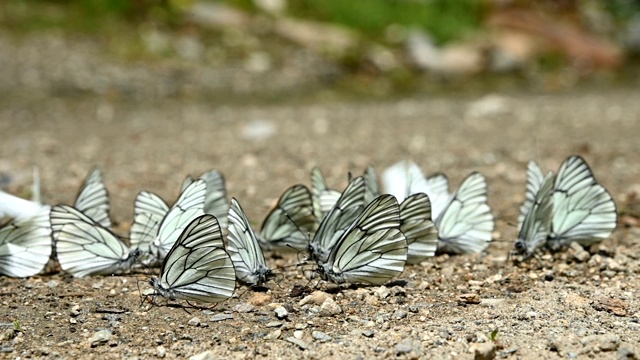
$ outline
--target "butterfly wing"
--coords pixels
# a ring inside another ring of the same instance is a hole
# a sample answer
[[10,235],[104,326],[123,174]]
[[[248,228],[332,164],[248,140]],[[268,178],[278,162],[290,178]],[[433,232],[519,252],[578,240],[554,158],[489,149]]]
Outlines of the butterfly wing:
[[348,229],[343,234],[331,252],[327,262],[319,265],[319,271],[322,277],[337,283],[346,283],[382,284],[403,272],[407,257],[407,244],[405,236],[400,230],[400,216],[398,203],[393,195],[381,195],[370,203]]
[[168,212],[161,222],[157,235],[151,245],[151,253],[158,259],[163,259],[176,241],[187,225],[195,218],[204,214],[203,210],[206,194],[206,184],[204,180],[198,179],[188,186]]
[[382,175],[383,182],[385,186],[385,192],[395,196],[400,203],[407,197],[412,194],[421,192],[428,194],[428,188],[426,179],[421,169],[414,162],[408,161],[401,161],[386,169]]
[[378,178],[377,174],[375,170],[372,166],[368,166],[365,171],[363,175],[366,187],[365,188],[365,204],[369,204],[374,199],[381,194]]
[[134,220],[130,230],[130,244],[132,248],[141,250],[140,261],[147,266],[153,265],[156,260],[151,253],[151,245],[158,234],[162,221],[170,209],[165,202],[157,195],[153,193],[145,191],[141,191],[136,197],[134,204]]
[[400,229],[405,236],[408,246],[408,257],[407,261],[410,263],[417,263],[428,257],[434,256],[438,242],[438,232],[436,227],[432,220],[431,213],[431,204],[427,195],[423,193],[417,193],[406,198],[400,206]]
[[128,270],[135,259],[129,252],[129,250],[116,235],[73,207],[65,205],[58,205],[51,209],[50,218],[52,230],[52,235],[55,244],[57,257],[62,269],[76,277],[82,277],[97,274],[105,275],[117,273]]
[[52,251],[51,230],[51,226],[49,222],[49,208],[44,205],[34,217],[17,219],[0,228],[0,274],[13,277],[27,277],[35,275],[39,273],[43,270],[49,259]]
[[218,170],[211,170],[201,175],[200,178],[206,181],[207,191],[204,206],[204,212],[213,215],[217,218],[220,225],[224,230],[227,226],[227,218],[229,207],[229,203],[227,199],[227,194],[225,182],[223,175]]
[[262,225],[259,239],[263,245],[269,248],[289,249],[289,246],[301,251],[307,250],[309,242],[309,237],[316,231],[318,224],[313,212],[313,206],[310,191],[303,185],[294,185],[285,191],[279,199],[277,204],[270,212],[265,219]]
[[230,298],[235,290],[236,278],[233,263],[223,246],[222,231],[216,218],[208,213],[194,218],[185,228],[167,255],[162,265],[160,278],[154,280],[153,284],[158,294],[173,299],[181,299],[190,301],[213,302],[219,302]]
[[480,174],[475,172],[468,176],[454,193],[448,205],[436,221],[439,233],[438,251],[453,254],[481,252],[486,248],[491,240],[494,227],[494,219],[487,201],[487,186],[485,178]]
[[598,184],[586,162],[580,156],[571,156],[561,166],[555,180],[553,199],[553,206],[552,233],[549,241],[550,247],[557,247],[569,244],[574,241],[587,245],[601,241],[609,237],[617,225],[617,215],[616,206],[611,196],[603,186]]
[[238,280],[249,285],[261,285],[268,280],[267,277],[271,272],[266,265],[263,253],[256,236],[245,214],[240,205],[235,198],[232,198],[229,211],[228,246],[228,251],[233,262]]
[[317,231],[311,241],[309,247],[312,259],[316,261],[322,262],[326,261],[330,251],[344,232],[360,214],[365,205],[364,201],[365,189],[364,179],[360,176],[352,179],[332,209],[322,220]]
[[436,174],[426,179],[427,185],[427,191],[426,193],[431,203],[432,217],[433,219],[437,219],[447,206],[451,200],[452,195],[449,191],[449,187],[448,178],[443,174]]
[[311,175],[312,185],[311,190],[314,214],[318,222],[321,221],[324,217],[331,209],[335,204],[341,195],[338,191],[330,189],[326,183],[324,176],[319,168],[313,167]]
[[88,174],[75,200],[74,207],[98,223],[105,228],[109,229],[112,226],[109,214],[110,208],[108,192],[103,181],[103,175],[99,168],[93,168]]
[[536,166],[532,167],[531,164],[536,164],[530,162],[527,186],[525,201],[520,209],[521,213],[522,221],[520,222],[517,239],[515,245],[515,252],[528,257],[532,255],[536,249],[544,245],[549,235],[551,224],[553,208],[553,203],[554,175],[550,172],[545,177],[540,180],[538,176],[538,170],[541,170]]
[[527,183],[525,195],[525,199],[521,206],[520,205],[518,220],[518,229],[522,228],[525,216],[530,213],[531,208],[532,208],[545,180],[545,176],[539,166],[533,161],[528,162],[527,177]]

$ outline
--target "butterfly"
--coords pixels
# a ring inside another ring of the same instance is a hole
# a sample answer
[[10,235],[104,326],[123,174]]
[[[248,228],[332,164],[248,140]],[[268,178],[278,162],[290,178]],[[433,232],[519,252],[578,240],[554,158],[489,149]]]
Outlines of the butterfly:
[[[227,194],[225,182],[223,174],[216,170],[211,170],[198,177],[206,182],[207,190],[203,209],[204,213],[213,215],[217,218],[220,225],[224,230],[227,226],[227,217],[229,206],[227,199]],[[187,175],[181,186],[181,192],[184,192],[187,186],[193,183],[194,179]]]
[[66,205],[57,205],[51,208],[50,219],[54,243],[58,260],[62,269],[76,277],[82,277],[90,275],[107,275],[129,271],[139,252],[137,248],[130,249],[112,232],[76,208]]
[[547,244],[552,250],[569,244],[575,241],[582,245],[590,245],[602,241],[611,235],[617,224],[617,212],[615,203],[611,196],[605,188],[597,182],[591,170],[583,158],[576,156],[571,156],[562,163],[554,181],[553,202],[553,212],[551,224],[551,231]]
[[171,300],[181,300],[207,302],[213,303],[223,301],[231,297],[235,291],[236,277],[232,259],[224,249],[222,231],[216,218],[208,213],[197,217],[188,223],[165,257],[161,267],[160,276],[149,280],[150,285],[154,288],[154,295],[159,295]]
[[400,205],[399,209],[400,219],[400,229],[405,235],[408,246],[408,255],[407,262],[411,264],[418,263],[428,257],[434,256],[438,245],[438,231],[432,219],[431,212],[431,204],[428,196],[423,193],[417,193],[407,197]]
[[103,227],[108,229],[112,226],[109,213],[110,207],[108,192],[104,183],[101,169],[95,168],[89,172],[84,181],[82,186],[79,191],[74,204],[74,207],[99,224]]
[[311,191],[313,206],[313,211],[315,216],[320,222],[331,209],[340,197],[340,192],[329,188],[327,184],[324,176],[319,168],[313,167],[311,174]]
[[130,237],[131,245],[140,249],[143,253],[143,263],[150,265],[164,258],[189,222],[204,213],[203,209],[205,201],[207,189],[205,180],[198,179],[186,187],[176,202],[171,208],[158,196],[150,192],[142,191],[137,195],[134,206],[134,221],[130,230]]
[[528,257],[534,254],[535,250],[544,246],[550,233],[553,207],[553,194],[554,174],[551,172],[544,176],[541,169],[532,161],[528,163],[527,178],[527,184],[524,203],[520,206],[520,213],[518,219],[518,234],[514,246],[515,253]]
[[269,212],[262,225],[258,238],[259,242],[264,248],[269,249],[276,248],[286,250],[290,247],[299,251],[303,251],[307,250],[309,242],[309,235],[314,234],[317,228],[318,224],[313,212],[313,206],[310,191],[303,185],[294,185],[288,189],[282,194],[274,208]]
[[[449,198],[446,204],[439,214],[435,215],[435,223],[438,229],[438,252],[455,254],[470,253],[478,253],[484,251],[492,239],[492,234],[494,227],[494,219],[487,201],[487,186],[485,178],[479,173],[474,172],[468,176]],[[441,183],[446,177],[439,175]],[[433,197],[446,196],[438,194]]]
[[399,206],[394,196],[390,195],[381,195],[373,200],[357,217],[347,229],[341,233],[325,261],[317,261],[317,272],[322,279],[339,284],[347,283],[382,284],[403,272],[407,257],[407,243],[404,235],[400,228],[400,219]]
[[229,221],[228,234],[227,238],[228,242],[228,250],[234,265],[237,279],[242,283],[252,286],[261,286],[276,275],[267,267],[262,250],[245,214],[237,200],[232,198],[228,216]]
[[310,256],[313,260],[323,262],[327,260],[330,252],[343,233],[353,222],[360,214],[364,208],[365,184],[363,177],[356,177],[351,180],[335,204],[322,220],[317,230],[310,242],[308,248]]
[[[35,275],[41,272],[44,268],[49,260],[52,251],[51,232],[51,227],[49,221],[49,207],[36,204],[39,208],[33,212],[29,211],[29,215],[22,213],[23,216],[14,219],[0,228],[0,274],[15,277],[27,277]],[[4,203],[4,195],[12,196],[1,192]],[[13,197],[22,201],[29,201]]]

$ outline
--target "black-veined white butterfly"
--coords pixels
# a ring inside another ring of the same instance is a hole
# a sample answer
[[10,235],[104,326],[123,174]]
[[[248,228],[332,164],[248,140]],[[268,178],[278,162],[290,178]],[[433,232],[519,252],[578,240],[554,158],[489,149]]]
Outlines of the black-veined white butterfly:
[[266,264],[263,252],[245,214],[240,205],[235,198],[232,198],[228,216],[229,222],[227,241],[228,239],[228,245],[227,249],[230,255],[234,265],[237,279],[242,283],[252,286],[258,286],[262,285],[275,276]]
[[319,168],[313,167],[311,174],[311,190],[314,214],[318,222],[322,220],[335,204],[340,196],[340,192],[329,188],[327,184],[324,176]]
[[109,275],[129,271],[139,252],[137,248],[129,249],[114,233],[75,208],[67,205],[58,205],[51,208],[50,218],[52,233],[55,245],[57,258],[62,269],[76,277],[82,277],[90,275]]
[[[205,180],[198,179],[186,187],[174,205],[170,209],[161,198],[154,194],[146,191],[140,192],[136,198],[134,209],[134,221],[130,230],[131,245],[138,247],[141,251],[150,253],[156,261],[162,260],[166,255],[187,225],[195,218],[203,214],[203,210],[207,189]],[[146,265],[152,265],[155,260],[144,257]]]
[[223,247],[222,231],[215,217],[209,214],[204,214],[193,219],[184,229],[172,247],[163,261],[159,277],[150,279],[150,283],[156,294],[171,300],[182,300],[214,303],[223,301],[231,297],[235,291],[236,279],[233,263],[230,257]]
[[609,237],[617,225],[617,215],[616,206],[611,196],[605,188],[597,182],[585,160],[578,156],[571,156],[563,162],[555,178],[553,198],[553,213],[551,225],[551,232],[548,242],[549,247],[555,249],[575,241],[583,245],[590,245],[601,241]]
[[[41,272],[49,260],[52,251],[51,228],[49,221],[49,207],[33,203],[26,206],[36,205],[38,210],[28,210],[28,216],[24,209],[19,211],[21,216],[11,221],[0,228],[0,274],[15,277],[27,277],[35,275]],[[0,192],[3,200],[5,196],[14,196]],[[14,198],[31,203],[24,199]]]
[[82,186],[79,191],[74,204],[74,207],[90,218],[104,227],[108,229],[112,226],[109,213],[110,208],[108,192],[104,183],[102,173],[100,169],[94,168],[87,175]]
[[438,231],[439,240],[438,245],[438,252],[457,254],[468,253],[478,253],[484,251],[492,239],[492,234],[494,227],[494,219],[487,201],[487,186],[485,178],[479,173],[474,172],[468,176],[450,197],[447,204],[435,220]]
[[331,250],[326,261],[319,261],[317,271],[323,279],[339,284],[346,283],[383,284],[403,272],[407,257],[407,243],[404,235],[400,229],[400,221],[399,206],[394,196],[390,195],[381,195],[370,203],[341,235]]
[[553,190],[554,176],[551,171],[545,176],[535,162],[531,161],[528,165],[525,199],[520,208],[520,213],[518,219],[518,235],[514,245],[515,253],[528,257],[534,254],[535,250],[545,245],[551,230],[551,225],[553,206]]
[[381,194],[381,192],[376,171],[372,166],[368,166],[364,171],[363,176],[365,183],[365,204],[368,204]]
[[313,211],[313,206],[310,191],[303,185],[294,185],[288,189],[282,194],[274,208],[269,212],[262,225],[258,238],[261,245],[266,249],[274,249],[289,250],[289,247],[301,251],[306,251],[308,248],[310,236],[314,234],[318,226],[318,222],[315,217]]
[[[227,216],[229,207],[229,203],[227,199],[227,194],[224,177],[218,170],[211,170],[204,173],[198,178],[205,180],[207,189],[204,206],[204,213],[214,215],[217,219],[222,229],[227,228]],[[183,182],[181,188],[181,192],[184,192],[187,186],[195,181],[188,175]]]
[[400,229],[405,235],[408,246],[408,255],[407,262],[411,264],[418,263],[428,257],[434,256],[438,243],[438,231],[432,220],[431,213],[431,205],[428,196],[422,192],[408,196],[400,205],[399,211],[400,215]]
[[331,251],[336,243],[343,233],[353,222],[360,214],[364,208],[365,183],[363,177],[357,177],[350,180],[348,185],[335,204],[322,220],[317,231],[311,240],[309,246],[310,257],[316,261],[322,262],[326,261]]

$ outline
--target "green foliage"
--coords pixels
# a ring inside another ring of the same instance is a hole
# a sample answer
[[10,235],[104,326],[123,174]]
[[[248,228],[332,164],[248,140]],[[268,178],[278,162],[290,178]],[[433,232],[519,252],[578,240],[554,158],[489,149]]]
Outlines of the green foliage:
[[21,324],[19,320],[15,320],[13,323],[13,328],[14,332],[22,332]]
[[489,340],[493,342],[496,342],[498,335],[499,331],[496,327],[489,335]]

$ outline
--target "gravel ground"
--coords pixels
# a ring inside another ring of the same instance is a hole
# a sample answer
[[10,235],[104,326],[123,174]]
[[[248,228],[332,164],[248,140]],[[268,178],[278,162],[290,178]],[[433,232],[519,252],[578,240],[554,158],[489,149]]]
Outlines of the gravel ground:
[[[348,171],[360,172],[369,163],[380,170],[401,159],[414,159],[427,173],[445,172],[456,186],[468,172],[479,170],[489,179],[490,201],[497,220],[495,240],[485,256],[441,256],[407,268],[398,281],[385,287],[338,288],[325,283],[309,284],[311,293],[295,294],[294,285],[307,285],[299,270],[289,267],[267,293],[254,293],[241,287],[234,298],[211,309],[185,311],[176,307],[139,305],[149,274],[73,279],[58,273],[24,279],[0,278],[0,358],[199,358],[486,358],[640,358],[640,244],[636,218],[626,216],[612,238],[587,250],[573,248],[516,266],[506,258],[513,245],[518,205],[524,197],[526,161],[534,158],[545,169],[556,169],[569,154],[582,154],[625,213],[637,208],[632,195],[640,192],[639,172],[640,90],[626,89],[545,95],[496,95],[479,98],[432,98],[421,96],[385,102],[329,103],[270,105],[225,105],[184,100],[138,100],[107,96],[55,97],[21,85],[16,89],[6,85],[0,103],[0,171],[13,192],[29,187],[32,165],[40,167],[44,200],[49,203],[71,203],[86,172],[94,165],[102,167],[112,199],[112,217],[119,233],[127,234],[137,191],[152,190],[167,199],[175,199],[182,177],[215,168],[226,174],[229,195],[238,198],[257,227],[283,189],[295,183],[309,183],[310,169],[320,165],[331,184],[342,189]],[[276,268],[297,263],[295,254],[273,254],[267,261]],[[20,332],[10,323],[20,321]]]

